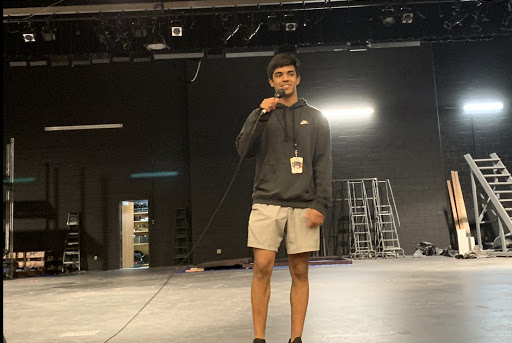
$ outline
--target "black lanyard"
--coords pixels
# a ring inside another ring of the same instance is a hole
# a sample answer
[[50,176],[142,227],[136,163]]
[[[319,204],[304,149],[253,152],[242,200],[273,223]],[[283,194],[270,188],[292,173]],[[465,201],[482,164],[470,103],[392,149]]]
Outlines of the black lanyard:
[[[293,108],[291,113],[292,117],[293,133],[292,137],[294,154],[295,154],[295,157],[298,157],[298,146],[296,137],[295,116],[295,111]],[[290,137],[285,127],[286,125],[286,117],[287,113],[286,112],[289,108],[287,107],[283,109],[284,113],[284,121],[285,121],[284,125],[278,117],[276,118],[279,123],[283,129],[285,134],[286,138],[290,139]],[[302,110],[302,109],[303,108],[299,109]]]

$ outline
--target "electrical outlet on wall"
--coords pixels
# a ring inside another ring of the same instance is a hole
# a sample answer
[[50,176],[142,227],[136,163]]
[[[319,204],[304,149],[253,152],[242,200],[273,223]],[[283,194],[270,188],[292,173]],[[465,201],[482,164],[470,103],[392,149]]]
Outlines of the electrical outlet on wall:
[[221,254],[222,253],[222,249],[217,249],[217,254]]

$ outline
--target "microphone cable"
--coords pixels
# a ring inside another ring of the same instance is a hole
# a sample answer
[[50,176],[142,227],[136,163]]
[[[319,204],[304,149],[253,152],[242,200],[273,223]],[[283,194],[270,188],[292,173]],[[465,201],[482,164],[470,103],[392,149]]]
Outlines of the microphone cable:
[[[208,230],[225,200],[235,180],[241,166],[242,162],[247,154],[248,149],[247,147],[241,156],[232,178],[226,190],[217,207],[213,213],[208,223],[196,242],[192,247],[190,251],[182,261],[176,268],[168,277],[162,285],[155,293],[137,312],[125,325],[114,334],[107,339],[104,343],[106,343],[110,341],[123,331],[151,302],[162,290],[166,286],[170,280],[177,272],[182,267],[184,262],[188,259]],[[259,115],[254,124],[249,137],[249,144],[254,133],[258,123],[260,117],[267,112],[265,109],[262,109]],[[279,89],[274,96],[276,98],[282,98],[285,92],[284,89]]]

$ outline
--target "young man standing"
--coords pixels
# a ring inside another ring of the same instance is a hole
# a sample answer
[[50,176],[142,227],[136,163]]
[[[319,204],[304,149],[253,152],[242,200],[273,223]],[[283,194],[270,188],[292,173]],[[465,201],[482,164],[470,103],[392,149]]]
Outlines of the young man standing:
[[251,292],[252,313],[255,339],[252,343],[265,343],[265,333],[268,305],[270,297],[270,281],[276,254],[286,231],[286,246],[292,283],[290,294],[291,312],[291,337],[288,343],[302,343],[301,339],[309,297],[308,269],[310,252],[319,250],[319,227],[323,224],[328,207],[331,203],[332,183],[332,163],[330,145],[330,133],[328,121],[318,110],[308,105],[304,99],[298,98],[297,87],[300,82],[299,62],[292,56],[285,54],[278,54],[270,61],[267,71],[270,84],[277,94],[284,91],[284,96],[264,99],[258,108],[249,115],[236,141],[237,150],[241,156],[256,157],[256,167],[253,191],[253,205],[249,220],[248,246],[254,249],[254,271]]

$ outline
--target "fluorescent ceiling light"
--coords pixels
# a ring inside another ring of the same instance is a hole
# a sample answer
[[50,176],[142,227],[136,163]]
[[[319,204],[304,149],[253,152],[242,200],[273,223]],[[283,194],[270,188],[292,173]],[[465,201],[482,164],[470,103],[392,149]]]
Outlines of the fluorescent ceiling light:
[[24,67],[28,65],[27,61],[13,61],[9,62],[9,64],[11,67]]
[[65,126],[61,126],[45,127],[45,131],[59,131],[80,130],[101,129],[122,128],[124,124],[97,124],[95,125],[83,125]]
[[178,171],[168,171],[164,172],[155,172],[139,173],[135,173],[130,175],[130,178],[150,178],[165,177],[178,176]]
[[36,61],[29,61],[29,65],[32,66],[47,66],[48,64],[49,63],[45,60],[40,60]]
[[200,52],[196,53],[176,53],[158,54],[154,53],[153,56],[155,60],[170,59],[193,59],[198,58],[200,59],[204,57],[204,52]]
[[236,58],[251,57],[255,57],[274,56],[276,51],[272,50],[270,51],[263,51],[243,52],[226,52],[225,57],[228,58]]
[[345,118],[349,117],[356,118],[360,118],[362,117],[367,118],[371,116],[374,112],[373,108],[367,107],[362,107],[360,108],[341,109],[335,110],[326,110],[322,111],[323,115],[328,118]]
[[402,41],[400,42],[393,42],[371,43],[370,42],[368,46],[372,48],[390,48],[411,47],[416,47],[421,45],[421,41]]
[[486,102],[474,102],[465,104],[463,107],[465,113],[493,113],[500,112],[503,108],[504,106],[502,102],[494,102],[488,101]]
[[347,45],[319,45],[317,46],[311,46],[297,47],[297,52],[300,53],[322,52],[341,51],[347,50]]
[[[34,177],[21,177],[19,178],[14,178],[13,183],[30,183],[35,181],[37,179]],[[3,183],[6,184],[10,183],[10,182],[9,178],[4,178]]]

